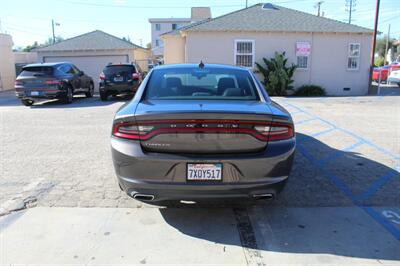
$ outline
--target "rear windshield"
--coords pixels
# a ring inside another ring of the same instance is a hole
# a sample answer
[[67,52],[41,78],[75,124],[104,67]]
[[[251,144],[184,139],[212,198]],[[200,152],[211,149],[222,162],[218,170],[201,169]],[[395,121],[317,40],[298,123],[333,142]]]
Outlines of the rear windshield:
[[54,71],[53,67],[43,66],[37,66],[35,67],[24,67],[22,71],[19,75],[20,76],[52,76]]
[[145,98],[150,100],[163,99],[183,99],[191,100],[195,99],[216,100],[245,100],[252,101],[259,100],[259,95],[251,75],[245,70],[237,70],[218,68],[206,68],[201,69],[197,67],[191,68],[154,69],[151,75],[145,91]]
[[131,65],[110,65],[112,66],[107,66],[103,71],[104,74],[107,75],[120,75],[129,74],[129,75],[135,72],[136,72],[135,67]]

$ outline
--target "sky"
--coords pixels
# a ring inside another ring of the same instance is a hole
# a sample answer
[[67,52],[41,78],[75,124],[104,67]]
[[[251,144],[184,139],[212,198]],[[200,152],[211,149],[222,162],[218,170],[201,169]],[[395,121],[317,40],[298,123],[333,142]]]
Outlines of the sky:
[[[52,19],[60,25],[55,27],[55,34],[65,38],[69,38],[95,30],[101,30],[121,38],[129,36],[132,42],[144,46],[151,41],[149,18],[181,18],[190,17],[190,6],[211,6],[212,17],[216,17],[245,7],[246,0],[38,0],[34,1],[28,0],[13,1],[9,0],[3,0],[0,9],[0,32],[12,34],[15,48],[22,47],[32,44],[36,41],[42,43],[52,35],[51,23]],[[381,0],[379,25],[377,30],[387,33],[389,24],[391,24],[391,36],[400,40],[400,0]],[[354,0],[356,4],[352,23],[373,29],[374,21],[376,0]],[[345,6],[346,0],[324,0],[321,6],[321,10],[327,17],[342,21],[348,21],[348,13]],[[314,6],[318,0],[269,0],[268,2],[309,13],[316,14],[317,10]],[[260,0],[248,0],[248,6],[264,1]]]

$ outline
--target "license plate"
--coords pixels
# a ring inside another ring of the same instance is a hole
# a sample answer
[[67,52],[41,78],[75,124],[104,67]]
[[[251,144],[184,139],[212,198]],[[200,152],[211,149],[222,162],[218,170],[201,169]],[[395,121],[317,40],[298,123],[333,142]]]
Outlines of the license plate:
[[221,163],[218,163],[214,164],[187,164],[187,180],[190,181],[221,181],[222,179],[222,165]]
[[29,94],[32,96],[38,96],[39,94],[39,92],[37,91],[33,91]]
[[122,82],[123,81],[123,77],[115,77],[114,80],[116,82]]

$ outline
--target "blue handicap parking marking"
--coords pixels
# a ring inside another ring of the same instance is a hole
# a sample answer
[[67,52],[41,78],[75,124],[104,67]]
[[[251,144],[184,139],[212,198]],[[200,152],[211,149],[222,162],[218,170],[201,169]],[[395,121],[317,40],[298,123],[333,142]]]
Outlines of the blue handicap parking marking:
[[[306,145],[307,137],[301,137],[298,141],[298,151],[317,168],[321,171],[323,175],[329,179],[335,186],[357,206],[364,210],[367,214],[382,226],[398,240],[400,241],[400,227],[395,226],[398,224],[400,226],[400,212],[388,211],[384,211],[381,213],[373,208],[363,205],[363,202],[376,194],[378,190],[382,188],[391,178],[399,178],[400,166],[400,156],[356,134],[346,129],[338,127],[333,123],[309,112],[288,101],[290,100],[284,100],[284,105],[296,110],[295,113],[303,113],[309,116],[308,120],[299,121],[300,126],[318,122],[329,125],[329,128],[315,132],[306,132],[306,134],[312,137],[318,137],[335,131],[339,131],[353,137],[358,141],[324,159],[317,158],[308,150]],[[399,162],[393,169],[393,171],[389,171],[385,174],[379,177],[360,195],[355,195],[342,179],[338,176],[326,169],[327,163],[338,158],[347,152],[350,152],[362,145],[367,145]]]
[[[388,171],[387,173],[375,180],[363,194],[356,197],[356,199],[360,202],[362,202],[368,199],[372,196],[390,180],[391,178],[398,177],[398,171]],[[398,165],[396,168],[399,167]]]
[[400,221],[400,212],[396,212],[396,215],[387,211],[379,212],[372,207],[364,206],[360,205],[359,207],[363,209],[367,214],[380,224],[390,233],[398,240],[400,241],[400,230],[398,226],[397,226]]

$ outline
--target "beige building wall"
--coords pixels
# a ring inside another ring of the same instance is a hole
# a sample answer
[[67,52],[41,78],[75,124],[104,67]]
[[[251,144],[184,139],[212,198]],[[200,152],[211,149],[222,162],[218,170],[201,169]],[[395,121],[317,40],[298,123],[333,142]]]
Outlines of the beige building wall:
[[167,64],[171,64],[184,63],[185,61],[185,38],[180,35],[165,35],[167,36],[163,36],[164,45],[165,49],[164,54],[164,63]]
[[[189,32],[186,37],[186,63],[197,63],[201,60],[206,63],[211,63],[234,64],[234,45],[235,39],[255,40],[255,62],[261,62],[263,57],[272,58],[276,51],[281,52],[285,51],[290,63],[297,63],[297,59],[295,53],[296,42],[308,41],[311,45],[310,63],[308,70],[297,70],[294,77],[296,87],[306,84],[316,84],[324,87],[329,95],[363,95],[367,93],[369,72],[370,54],[372,43],[372,35],[368,34],[326,34],[304,33],[286,33],[234,32]],[[347,66],[349,43],[361,43],[360,66],[358,70],[348,70]],[[351,91],[344,91],[343,88],[351,88]]]
[[133,53],[133,57],[135,61],[140,67],[143,71],[148,71],[148,60],[151,59],[151,51],[146,49],[135,49]]
[[26,64],[39,62],[38,60],[38,56],[37,52],[14,52],[14,59],[16,64]]
[[16,76],[15,69],[15,65],[14,56],[12,50],[13,42],[11,36],[7,34],[0,34],[0,91],[13,89]]

